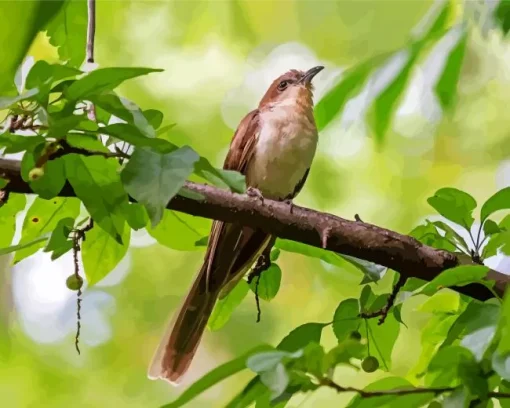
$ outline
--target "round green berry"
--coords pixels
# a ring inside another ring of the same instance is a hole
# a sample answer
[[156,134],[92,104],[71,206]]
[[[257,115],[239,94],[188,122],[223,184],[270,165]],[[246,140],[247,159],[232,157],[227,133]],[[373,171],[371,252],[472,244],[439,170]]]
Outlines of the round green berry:
[[73,274],[68,277],[66,281],[66,285],[68,289],[75,291],[80,290],[83,285],[83,279],[80,277]]
[[373,356],[367,356],[362,362],[361,366],[364,372],[371,373],[375,371],[379,368],[379,362],[377,358]]

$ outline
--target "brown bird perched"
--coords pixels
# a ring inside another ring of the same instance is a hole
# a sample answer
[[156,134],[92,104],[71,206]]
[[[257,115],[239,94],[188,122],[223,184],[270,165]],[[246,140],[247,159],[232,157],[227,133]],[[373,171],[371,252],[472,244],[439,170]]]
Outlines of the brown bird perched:
[[[270,199],[290,202],[303,187],[316,151],[318,134],[313,114],[313,87],[311,81],[324,67],[318,66],[305,71],[291,70],[277,78],[268,89],[257,108],[246,115],[237,128],[224,163],[224,169],[239,171],[245,175],[249,194]],[[156,352],[148,372],[149,379],[164,379],[176,385],[190,365],[217,299],[225,296],[239,281],[272,241],[273,237],[261,230],[234,224],[215,221],[212,226],[204,262],[178,314],[169,327]]]

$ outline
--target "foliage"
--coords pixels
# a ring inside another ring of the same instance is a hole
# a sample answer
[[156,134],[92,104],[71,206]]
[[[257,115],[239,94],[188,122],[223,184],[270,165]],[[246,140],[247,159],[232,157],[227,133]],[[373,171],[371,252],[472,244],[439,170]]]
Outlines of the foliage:
[[[13,252],[15,264],[41,250],[51,253],[52,261],[71,251],[76,255],[79,247],[88,289],[103,280],[126,255],[133,230],[145,229],[161,244],[180,251],[201,250],[207,239],[208,221],[166,210],[167,203],[179,194],[201,201],[186,190],[186,181],[193,179],[242,193],[245,189],[245,180],[239,173],[218,169],[191,147],[179,141],[175,123],[166,123],[162,111],[141,108],[118,90],[127,81],[160,73],[160,69],[137,67],[107,67],[84,73],[81,66],[85,54],[86,6],[85,0],[23,3],[31,23],[18,22],[26,31],[1,63],[0,108],[7,116],[0,138],[3,154],[22,153],[21,174],[37,196],[24,216],[20,240],[13,244],[16,216],[25,208],[26,198],[12,193],[0,208],[0,256]],[[510,187],[498,191],[481,206],[479,217],[473,215],[478,203],[469,193],[448,186],[437,191],[427,202],[442,218],[417,226],[409,234],[426,245],[467,256],[475,263],[446,270],[428,283],[413,279],[401,284],[397,273],[379,265],[287,240],[277,239],[269,268],[249,283],[244,279],[224,298],[217,302],[207,326],[212,330],[221,330],[250,291],[267,303],[278,296],[284,271],[276,262],[281,252],[297,253],[337,267],[356,269],[362,289],[359,296],[341,300],[325,322],[308,322],[292,330],[276,347],[261,346],[224,364],[203,376],[166,407],[181,407],[217,383],[246,369],[255,376],[229,403],[228,407],[268,406],[284,407],[293,396],[328,387],[338,392],[355,392],[349,407],[403,406],[416,407],[439,401],[445,406],[461,401],[459,406],[488,403],[510,389],[510,297],[483,302],[466,299],[446,289],[478,282],[492,289],[485,260],[499,252],[510,256],[510,213],[498,222],[495,214],[510,209]],[[438,2],[403,49],[371,58],[349,68],[316,105],[316,120],[321,131],[343,112],[347,103],[365,86],[377,84],[365,112],[376,142],[384,142],[411,75],[422,57],[447,35],[457,36],[433,89],[443,110],[453,110],[469,32],[465,23],[456,21],[452,1]],[[420,335],[424,348],[415,369],[419,374],[415,382],[392,375],[392,353],[403,325],[401,308],[409,298],[428,297],[420,309],[432,317]],[[14,93],[15,73],[37,32],[45,30],[52,45],[58,47],[59,64],[40,60],[32,66],[21,89]],[[334,371],[341,366],[370,373],[383,371],[387,375],[360,390],[338,383]],[[505,33],[509,31],[508,2],[501,0],[494,16]],[[394,279],[393,289],[375,292],[376,284],[388,275]],[[321,340],[326,329],[335,339],[335,345],[326,347]],[[64,188],[72,188],[77,197],[59,197]],[[388,78],[387,67],[400,60],[399,68]],[[70,279],[67,286],[82,289],[80,285]],[[8,186],[9,180],[1,179],[0,189]],[[88,228],[81,228],[86,221],[93,221]]]

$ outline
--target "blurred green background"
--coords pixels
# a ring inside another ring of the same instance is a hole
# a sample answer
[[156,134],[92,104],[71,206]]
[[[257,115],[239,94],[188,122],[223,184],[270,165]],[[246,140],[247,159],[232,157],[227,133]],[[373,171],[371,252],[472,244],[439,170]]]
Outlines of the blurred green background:
[[[44,254],[10,268],[8,257],[0,258],[2,285],[0,296],[0,394],[5,407],[125,407],[156,407],[175,398],[193,379],[260,343],[275,344],[293,328],[305,322],[329,320],[340,300],[359,295],[361,274],[352,268],[341,269],[297,254],[282,253],[279,262],[283,272],[282,288],[274,301],[262,303],[262,322],[256,323],[255,297],[249,295],[222,330],[207,333],[187,378],[179,389],[146,379],[146,369],[169,317],[177,309],[203,258],[203,250],[181,251],[168,249],[139,234],[110,281],[89,290],[85,297],[82,354],[77,356],[73,346],[75,306],[74,295],[65,288],[65,278],[71,271],[70,257],[52,265]],[[220,167],[234,130],[242,116],[253,108],[271,80],[287,69],[309,67],[318,61],[327,67],[317,79],[317,97],[321,96],[341,70],[376,55],[396,50],[408,43],[410,33],[432,4],[432,0],[292,1],[217,0],[213,1],[97,1],[96,62],[101,66],[142,66],[162,68],[166,71],[129,82],[120,88],[121,93],[145,109],[152,108],[164,112],[165,122],[179,124],[171,136],[190,145]],[[357,212],[364,221],[406,233],[432,212],[425,200],[439,188],[450,185],[468,191],[480,202],[510,183],[510,147],[508,143],[510,88],[510,47],[498,32],[483,33],[472,27],[460,79],[458,105],[433,125],[414,107],[424,101],[420,90],[429,75],[426,66],[414,73],[405,102],[408,108],[399,116],[382,149],[378,149],[359,123],[346,130],[337,120],[321,134],[320,148],[306,185],[296,203],[352,219]],[[409,328],[402,327],[393,354],[393,374],[407,376],[419,358],[421,329],[432,315],[415,309],[424,300],[418,297],[403,308],[403,319]],[[189,407],[222,406],[252,377],[246,372],[219,385],[191,403]],[[322,389],[309,397],[296,396],[289,407],[343,406],[352,396]],[[58,61],[57,51],[41,34],[28,53],[36,60]],[[347,368],[338,371],[343,385],[362,386],[384,374],[363,374]],[[392,277],[390,273],[373,289],[377,294],[390,287]],[[199,233],[207,234],[209,220],[193,220]],[[324,343],[331,346],[335,341],[330,330],[325,330]]]

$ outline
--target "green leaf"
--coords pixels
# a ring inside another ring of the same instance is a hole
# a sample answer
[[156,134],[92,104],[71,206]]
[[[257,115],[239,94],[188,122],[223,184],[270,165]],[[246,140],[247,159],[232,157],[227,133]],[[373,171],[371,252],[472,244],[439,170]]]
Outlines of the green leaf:
[[277,367],[277,365],[285,361],[299,358],[304,355],[302,350],[294,352],[290,352],[278,350],[269,350],[257,353],[249,357],[246,361],[246,366],[250,369],[256,373],[261,373],[272,370]]
[[82,71],[68,66],[57,64],[50,64],[43,60],[41,60],[36,62],[29,72],[26,78],[25,87],[26,89],[41,88],[46,88],[44,93],[48,95],[50,91],[50,87],[52,83],[63,79],[74,77],[83,73]]
[[[374,131],[377,143],[382,142],[392,119],[396,104],[400,98],[406,86],[412,69],[420,52],[422,47],[421,43],[412,44],[405,50],[400,52],[401,56],[405,56],[406,61],[401,71],[391,81],[379,95],[375,99],[372,112],[372,127]],[[386,71],[381,69],[381,73]]]
[[472,212],[476,207],[477,203],[473,197],[467,193],[454,188],[442,188],[435,193],[433,197],[428,198],[427,202],[440,214],[446,218],[460,225],[469,230],[474,222]]
[[5,90],[12,88],[14,84],[13,79],[17,70],[39,31],[44,29],[50,20],[59,12],[66,1],[62,0],[48,1],[38,0],[29,2],[18,2],[14,5],[12,2],[0,2],[0,14],[2,17],[3,25],[0,34],[0,45],[3,50],[9,50],[9,52],[4,52],[0,66],[0,94],[3,94]]
[[449,55],[442,73],[438,81],[435,86],[435,91],[443,109],[449,109],[455,100],[458,82],[459,80],[464,58],[467,41],[467,35],[463,26],[458,26],[453,28],[450,32],[460,32],[459,38]]
[[234,310],[238,307],[246,296],[249,290],[249,286],[245,280],[240,280],[234,288],[222,299],[218,300],[213,310],[210,318],[208,322],[208,328],[213,331],[219,330],[222,327],[227,323]]
[[161,244],[173,249],[187,251],[201,249],[195,244],[199,239],[209,232],[211,224],[209,220],[170,210],[165,210],[161,222],[154,228],[147,224],[147,232]]
[[275,263],[271,263],[270,267],[266,270],[262,272],[260,276],[256,277],[252,280],[250,284],[250,288],[253,293],[257,293],[260,298],[268,301],[272,300],[276,295],[280,287],[281,280],[282,274],[280,267]]
[[58,49],[60,60],[67,62],[72,66],[77,67],[81,66],[85,59],[85,54],[87,34],[87,25],[88,17],[86,0],[71,0],[65,2],[65,5],[47,27],[47,33],[50,43]]
[[440,235],[436,227],[430,222],[428,222],[424,225],[420,225],[415,228],[411,231],[409,235],[415,238],[424,244],[439,249],[447,250],[453,252],[457,250],[453,242],[450,242],[447,238]]
[[[504,380],[500,383],[499,388],[499,392],[510,394],[510,382]],[[510,408],[510,399],[506,399],[502,398],[498,400],[502,408]]]
[[69,233],[73,228],[75,219],[71,218],[65,218],[60,220],[57,225],[53,231],[49,240],[45,248],[44,247],[44,252],[52,252],[51,259],[53,260],[57,259],[72,249],[73,245],[73,241],[69,239]]
[[[404,407],[409,408],[421,408],[435,397],[434,393],[417,393],[419,394],[400,395],[387,395],[369,398],[364,398],[359,395],[355,395],[347,407],[350,408],[374,408],[378,407],[391,408],[400,408]],[[376,381],[363,389],[366,391],[381,391],[399,389],[412,389],[414,388],[411,383],[404,379],[397,377],[388,377]]]
[[510,31],[510,0],[500,0],[498,5],[495,11],[495,20],[499,23],[500,27],[505,35]]
[[111,272],[124,257],[127,252],[129,246],[131,229],[127,228],[123,228],[121,244],[108,233],[104,230],[100,228],[94,227],[86,233],[86,238],[83,242],[81,248],[82,260],[86,277],[89,285],[91,286],[99,282]]
[[36,238],[36,239],[25,242],[26,243],[14,245],[6,248],[0,248],[0,256],[8,254],[17,251],[30,248],[36,245],[39,247],[43,246],[41,245],[37,245],[46,242],[48,239],[48,234],[45,234],[44,236]]
[[31,89],[19,95],[13,96],[0,96],[0,110],[6,109],[22,101],[29,100],[33,100],[39,93],[39,89]]
[[69,154],[64,157],[67,177],[77,196],[83,203],[95,222],[121,244],[121,238],[124,234],[125,222],[121,214],[121,208],[129,198],[123,188],[118,172],[118,163],[114,160],[96,156],[85,157],[77,154]]
[[371,305],[375,298],[375,296],[373,292],[371,287],[368,285],[364,285],[359,300],[359,308],[360,312],[362,312],[367,311],[370,305]]
[[106,111],[127,122],[135,126],[142,132],[144,136],[151,138],[156,138],[155,128],[149,122],[149,121],[145,115],[135,103],[125,98],[120,97],[113,93],[109,93],[110,94],[94,95],[89,98],[93,104],[100,107]]
[[157,110],[153,109],[150,109],[143,111],[143,114],[153,129],[157,129],[161,126],[163,119],[163,113]]
[[314,114],[318,129],[321,130],[327,126],[342,110],[352,94],[360,89],[367,79],[381,57],[376,57],[352,68],[343,75],[341,79],[317,104],[314,111]]
[[35,180],[29,182],[30,188],[42,198],[46,199],[50,199],[57,196],[62,190],[65,184],[66,180],[64,160],[61,158],[48,161],[44,166],[44,174]]
[[195,164],[194,173],[200,177],[216,186],[221,188],[225,186],[229,187],[233,191],[239,193],[244,193],[246,190],[245,178],[241,173],[234,171],[216,169],[205,157],[201,157]]
[[436,221],[431,223],[445,232],[445,238],[456,245],[458,247],[464,249],[469,254],[469,248],[467,244],[460,234],[458,233],[451,227],[447,224],[441,221]]
[[293,330],[286,336],[282,340],[277,347],[278,349],[290,352],[294,352],[305,347],[310,343],[314,342],[316,343],[320,343],[323,328],[328,324],[321,323],[306,323],[300,326],[299,326]]
[[480,215],[482,223],[491,215],[500,210],[506,209],[510,209],[510,187],[506,187],[496,193],[487,200],[482,206]]
[[71,133],[72,134],[67,134],[66,139],[67,143],[71,146],[77,148],[86,150],[92,152],[105,152],[106,154],[110,150],[102,144],[100,140],[96,136],[92,135],[81,134]]
[[325,357],[325,371],[335,367],[340,364],[351,364],[350,361],[352,358],[360,360],[362,359],[366,350],[366,345],[362,344],[359,340],[349,339],[340,343],[328,352]]
[[493,221],[489,219],[488,219],[484,222],[483,226],[483,230],[485,235],[488,236],[501,232],[501,230],[496,222]]
[[334,314],[332,327],[335,335],[339,342],[341,342],[347,339],[352,331],[357,331],[362,322],[361,318],[359,316],[359,307],[357,299],[346,299],[339,304]]
[[285,367],[281,362],[272,369],[260,373],[260,381],[270,389],[271,393],[270,398],[274,399],[280,396],[286,390],[289,383],[289,377]]
[[440,349],[429,363],[427,376],[428,376],[427,384],[441,386],[456,385],[455,380],[460,380],[460,375],[461,367],[476,363],[472,354],[469,350],[459,346],[448,346]]
[[464,286],[471,283],[476,282],[484,284],[488,283],[483,281],[489,271],[488,267],[481,265],[462,265],[454,268],[448,269],[442,272],[424,287],[420,292],[420,294],[431,295],[443,287],[460,286]]
[[11,193],[7,202],[0,206],[0,248],[8,247],[12,242],[16,228],[16,215],[26,207],[26,197],[22,194]]
[[82,78],[71,84],[64,92],[64,94],[68,99],[73,101],[82,100],[93,95],[97,95],[114,89],[122,83],[127,80],[155,72],[162,72],[163,70],[159,69],[127,67],[117,67],[113,68],[103,68],[92,71]]
[[510,291],[507,291],[504,298],[503,303],[501,307],[501,312],[499,324],[498,328],[501,337],[498,349],[499,352],[507,356],[510,356]]
[[496,350],[492,357],[492,367],[496,373],[500,376],[505,380],[510,381],[510,354],[503,355],[500,351]]
[[141,130],[129,124],[121,123],[116,123],[101,128],[101,132],[100,133],[109,135],[126,142],[134,146],[142,148],[145,147],[149,147],[160,153],[170,153],[178,148],[164,139],[147,137]]
[[[68,218],[76,218],[79,213],[80,200],[73,198],[66,198],[56,197],[50,200],[45,200],[37,196],[28,210],[23,223],[21,237],[19,244],[23,245],[53,231],[61,219]],[[40,241],[39,243],[17,251],[13,262],[16,263],[31,255],[44,246],[44,242]]]
[[[482,260],[492,256],[496,255],[499,248],[504,254],[510,254],[510,214],[503,218],[503,219],[498,225],[499,232],[491,235],[487,243],[484,247],[482,253]],[[485,224],[486,223],[491,220],[486,220]]]
[[376,282],[380,280],[384,275],[387,270],[387,268],[383,266],[361,259],[346,255],[341,255],[345,260],[353,265],[362,272],[364,276],[362,282],[359,284],[364,284],[372,282]]
[[135,203],[125,203],[122,208],[122,212],[125,218],[131,228],[135,230],[139,230],[146,227],[148,222],[148,217],[147,213],[145,209],[141,204]]
[[200,158],[193,149],[186,146],[167,154],[159,154],[146,149],[136,149],[121,174],[122,181],[129,195],[145,206],[151,221],[152,228],[156,226],[161,220],[165,209],[169,202],[179,191],[188,177],[192,173],[195,162]]
[[263,344],[262,346],[258,346],[248,352],[237,358],[219,366],[206,374],[194,383],[188,388],[174,401],[161,407],[162,408],[177,408],[183,406],[187,403],[192,400],[205,391],[223,380],[236,374],[246,369],[246,362],[249,357],[263,351],[271,349],[271,347]]
[[9,154],[22,152],[28,150],[33,150],[38,144],[44,143],[45,139],[41,136],[26,136],[11,134],[7,129],[4,133],[0,134],[0,148],[5,146],[4,154]]
[[279,239],[277,239],[275,243],[275,247],[279,249],[284,251],[296,253],[315,258],[319,259],[330,264],[341,267],[344,267],[346,263],[339,255],[333,252],[294,241]]
[[243,390],[230,401],[224,408],[247,408],[260,397],[263,393],[267,391],[266,386],[260,381],[260,377],[256,376],[245,386]]

